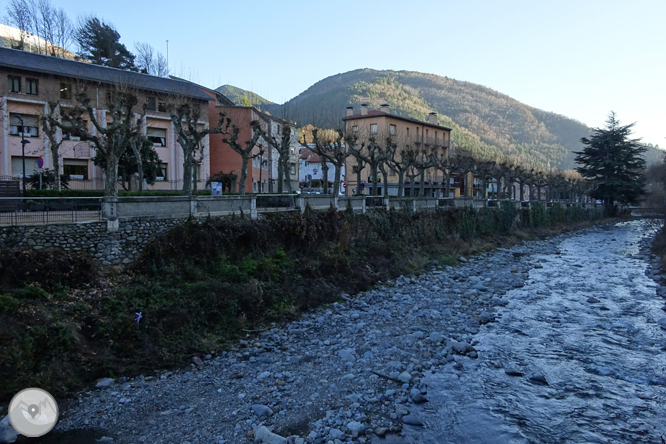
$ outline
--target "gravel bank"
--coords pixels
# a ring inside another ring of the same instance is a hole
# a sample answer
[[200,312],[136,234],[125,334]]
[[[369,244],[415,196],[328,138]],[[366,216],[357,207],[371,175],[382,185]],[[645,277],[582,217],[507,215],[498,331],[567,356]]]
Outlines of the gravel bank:
[[542,267],[532,254],[556,254],[560,237],[495,251],[464,261],[459,268],[436,268],[417,277],[402,277],[355,296],[341,295],[344,301],[306,314],[298,321],[249,336],[227,352],[194,359],[190,368],[126,380],[122,378],[104,387],[82,394],[70,405],[57,426],[59,430],[82,428],[104,429],[116,443],[307,443],[370,442],[376,436],[401,433],[404,426],[421,427],[419,416],[428,403],[428,387],[423,381],[426,372],[438,372],[449,366],[458,370],[477,357],[474,337],[484,325],[498,320],[497,308],[506,305],[506,292],[524,285],[530,269]]

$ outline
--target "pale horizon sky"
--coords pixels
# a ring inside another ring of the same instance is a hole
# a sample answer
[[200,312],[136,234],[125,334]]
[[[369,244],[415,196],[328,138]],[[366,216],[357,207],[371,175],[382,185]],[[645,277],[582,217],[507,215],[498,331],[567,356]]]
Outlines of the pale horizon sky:
[[[636,122],[635,135],[650,143],[666,148],[666,32],[663,28],[666,11],[666,0],[622,2],[616,0],[540,2],[526,1],[406,2],[387,0],[381,2],[265,1],[219,2],[201,0],[193,5],[174,0],[137,2],[126,0],[88,4],[82,8],[78,0],[52,0],[53,5],[65,8],[72,20],[91,12],[112,23],[121,35],[121,40],[132,52],[136,41],[148,43],[165,54],[168,39],[171,71],[213,89],[226,83],[252,91],[272,101],[282,104],[325,77],[361,68],[407,70],[435,74],[486,86],[533,107],[561,114],[594,127],[602,127],[610,111],[615,111],[623,124]],[[1,16],[6,15],[4,2]]]

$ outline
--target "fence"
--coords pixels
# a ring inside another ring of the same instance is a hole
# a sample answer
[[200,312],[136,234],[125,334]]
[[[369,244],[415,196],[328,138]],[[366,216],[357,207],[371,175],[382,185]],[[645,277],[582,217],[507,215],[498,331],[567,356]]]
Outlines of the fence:
[[102,220],[102,198],[10,198],[2,197],[0,201],[0,226],[58,223],[70,223]]
[[[163,219],[187,217],[200,217],[244,214],[253,219],[258,218],[260,213],[286,211],[325,210],[332,208],[340,211],[349,209],[363,213],[377,209],[389,209],[413,211],[432,211],[438,208],[453,207],[468,207],[481,208],[487,206],[497,207],[501,202],[467,198],[387,198],[376,196],[291,195],[284,194],[278,195],[263,194],[259,195],[191,196],[157,196],[119,197],[114,200],[105,200],[101,198],[38,198],[4,197],[0,198],[0,226],[57,223],[71,223],[88,221],[109,220],[109,231],[117,227],[118,219],[147,218],[158,218]],[[528,208],[538,203],[548,206],[548,202],[530,202],[510,201],[518,208]],[[562,202],[564,206],[599,207],[602,205]]]

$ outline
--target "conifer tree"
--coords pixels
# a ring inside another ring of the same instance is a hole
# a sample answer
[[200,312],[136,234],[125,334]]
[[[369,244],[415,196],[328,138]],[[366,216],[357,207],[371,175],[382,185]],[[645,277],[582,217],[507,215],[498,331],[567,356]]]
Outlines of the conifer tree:
[[621,125],[614,112],[611,112],[604,128],[596,128],[589,138],[584,137],[580,141],[586,146],[581,152],[575,152],[576,156],[575,160],[580,166],[576,169],[584,178],[591,182],[593,188],[589,193],[591,197],[602,200],[608,208],[614,207],[615,202],[623,204],[637,204],[640,198],[644,193],[644,172],[646,164],[643,153],[648,149],[640,144],[640,139],[631,139],[632,127],[636,124]]

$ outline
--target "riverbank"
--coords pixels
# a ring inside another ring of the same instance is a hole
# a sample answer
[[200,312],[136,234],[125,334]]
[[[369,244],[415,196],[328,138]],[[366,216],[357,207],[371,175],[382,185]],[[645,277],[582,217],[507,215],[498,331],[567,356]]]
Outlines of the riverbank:
[[[345,301],[319,308],[286,325],[276,326],[240,342],[217,357],[207,357],[185,369],[115,382],[110,387],[81,394],[68,407],[57,429],[102,428],[118,442],[184,443],[251,442],[256,432],[265,425],[291,442],[367,442],[387,434],[398,434],[408,427],[418,435],[419,423],[429,424],[425,412],[435,396],[427,382],[428,375],[444,372],[465,372],[480,358],[475,335],[500,319],[506,305],[512,302],[505,295],[524,286],[532,273],[544,267],[541,255],[559,255],[558,244],[571,235],[564,235],[543,241],[537,241],[478,255],[457,267],[436,266],[420,276],[403,277],[385,282],[368,291],[345,297]],[[575,235],[604,231],[592,226]],[[274,438],[260,438],[257,442],[284,442]],[[535,385],[540,383],[539,375],[527,375]]]
[[274,323],[286,322],[314,307],[340,300],[340,293],[352,294],[369,289],[376,283],[437,266],[458,264],[458,257],[573,228],[594,218],[596,213],[558,207],[543,211],[517,210],[512,205],[496,209],[457,209],[427,213],[380,211],[361,215],[334,211],[279,215],[260,221],[237,218],[210,219],[201,224],[189,223],[149,244],[135,267],[103,279],[95,279],[95,263],[86,255],[56,250],[32,252],[2,251],[3,276],[0,303],[0,356],[7,366],[0,368],[0,399],[7,399],[23,386],[41,386],[61,398],[102,377],[120,378],[182,366],[194,357],[214,356],[242,336]]

